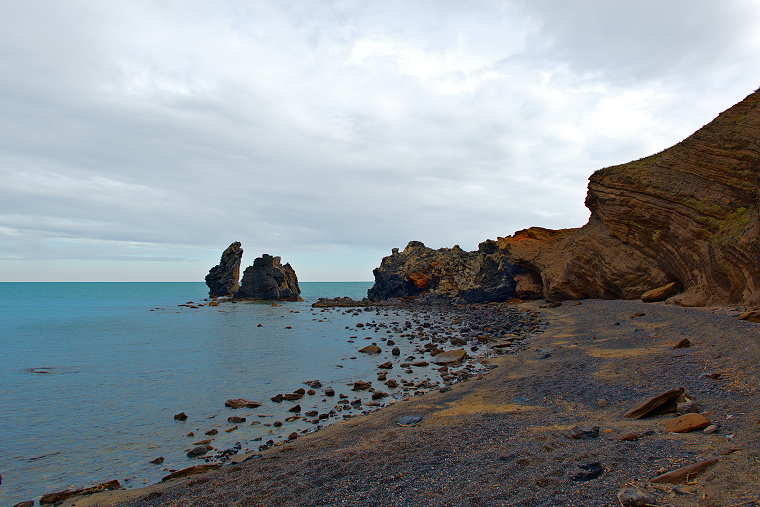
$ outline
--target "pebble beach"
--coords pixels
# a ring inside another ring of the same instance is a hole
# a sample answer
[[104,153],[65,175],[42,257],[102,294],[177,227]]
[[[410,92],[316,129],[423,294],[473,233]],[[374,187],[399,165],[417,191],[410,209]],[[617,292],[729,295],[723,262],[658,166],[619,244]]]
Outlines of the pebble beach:
[[[260,451],[237,454],[225,464],[195,470],[202,473],[173,478],[146,488],[101,493],[67,499],[62,505],[146,506],[191,505],[430,505],[581,506],[634,505],[639,497],[656,505],[759,505],[760,406],[757,399],[759,325],[736,319],[742,308],[685,308],[632,301],[585,300],[554,305],[537,302],[510,305],[473,305],[456,310],[477,317],[482,326],[488,325],[486,314],[526,315],[535,319],[515,353],[494,353],[485,359],[484,370],[468,379],[433,388],[417,396],[408,395],[380,410],[359,415]],[[709,420],[711,427],[673,433],[671,424],[683,414],[664,413],[637,419],[626,417],[626,413],[666,391],[681,387],[695,405],[692,413]],[[673,483],[657,479],[687,467],[696,471]],[[512,338],[495,325],[494,345]],[[437,308],[431,311],[457,319],[454,313]],[[492,341],[475,339],[479,351]],[[690,345],[673,348],[686,338]],[[370,379],[375,390],[383,384]],[[416,347],[432,342],[429,336]]]

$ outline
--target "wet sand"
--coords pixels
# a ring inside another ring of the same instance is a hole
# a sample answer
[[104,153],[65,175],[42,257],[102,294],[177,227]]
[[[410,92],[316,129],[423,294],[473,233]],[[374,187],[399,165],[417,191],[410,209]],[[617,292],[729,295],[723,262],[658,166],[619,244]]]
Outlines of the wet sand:
[[[654,494],[658,505],[699,506],[760,505],[760,405],[757,394],[760,353],[760,325],[737,320],[738,308],[691,309],[630,301],[583,300],[580,305],[566,302],[560,307],[539,309],[543,302],[522,303],[519,307],[537,311],[550,323],[544,332],[533,333],[520,353],[500,356],[489,361],[496,367],[487,374],[453,386],[444,392],[437,390],[346,421],[270,449],[245,462],[135,490],[108,492],[69,500],[62,505],[90,506],[331,505],[427,505],[592,506],[619,505],[615,493],[631,485]],[[720,427],[718,432],[665,433],[663,423],[675,417],[675,413],[637,420],[623,418],[624,413],[652,396],[682,386],[698,403],[703,414]],[[653,484],[649,480],[661,473],[714,457],[720,461],[686,484]],[[572,427],[599,427],[598,436],[585,439],[567,438]],[[403,416],[422,416],[416,426],[400,427],[396,421]],[[689,348],[672,349],[683,337],[691,341]],[[619,439],[632,431],[640,437],[633,442]]]

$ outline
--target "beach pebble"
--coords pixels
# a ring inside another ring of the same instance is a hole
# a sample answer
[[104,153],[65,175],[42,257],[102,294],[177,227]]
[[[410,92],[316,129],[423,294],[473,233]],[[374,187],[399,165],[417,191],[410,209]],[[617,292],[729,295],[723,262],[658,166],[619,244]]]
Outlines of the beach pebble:
[[392,355],[395,356],[400,356],[400,349],[397,347],[393,347],[393,348],[391,351]]
[[290,412],[299,413],[301,412],[301,408],[300,404],[298,404],[288,410]]
[[208,452],[208,449],[204,446],[197,446],[187,452],[187,457],[192,458],[204,455]]
[[218,432],[218,430],[216,429],[212,429],[204,433],[207,435],[208,435],[212,436],[217,434]]
[[575,426],[563,432],[567,438],[582,440],[598,437],[600,427],[597,426],[591,427],[583,427]]
[[246,417],[231,416],[227,418],[228,423],[241,423],[246,421]]
[[711,424],[703,430],[704,433],[709,434],[714,434],[718,432],[720,428],[718,425],[712,424]]
[[333,388],[329,387],[327,389],[326,387],[324,394],[327,396],[331,397],[335,395],[335,392]]
[[578,482],[583,482],[598,478],[604,473],[604,469],[600,462],[593,462],[577,466],[585,472],[581,472],[572,476],[571,480]]
[[618,500],[623,507],[644,507],[650,505],[656,505],[656,499],[649,493],[637,488],[630,487],[622,490],[617,493]]
[[182,412],[181,413],[174,415],[174,420],[183,421],[187,420],[188,417],[186,413]]
[[154,459],[149,461],[149,463],[154,464],[161,464],[164,462],[164,458],[162,457],[158,457]]

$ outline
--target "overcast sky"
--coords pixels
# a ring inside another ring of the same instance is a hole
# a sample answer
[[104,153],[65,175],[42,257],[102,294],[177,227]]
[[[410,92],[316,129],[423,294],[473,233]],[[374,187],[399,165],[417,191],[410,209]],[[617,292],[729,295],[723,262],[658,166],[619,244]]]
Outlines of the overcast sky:
[[245,266],[265,252],[291,263],[302,281],[369,280],[383,256],[415,239],[435,248],[456,245],[473,251],[479,242],[532,226],[579,227],[589,219],[584,202],[588,177],[597,169],[643,157],[677,143],[760,86],[760,2],[749,0],[652,0],[376,1],[0,0],[0,281],[200,281],[231,241],[242,241]]

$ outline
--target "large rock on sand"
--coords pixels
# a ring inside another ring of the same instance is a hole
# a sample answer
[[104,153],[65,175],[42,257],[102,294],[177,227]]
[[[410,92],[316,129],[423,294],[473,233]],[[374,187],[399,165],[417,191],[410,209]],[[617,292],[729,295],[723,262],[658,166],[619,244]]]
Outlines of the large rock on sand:
[[290,264],[281,265],[281,257],[275,257],[266,254],[254,260],[253,265],[245,269],[241,285],[236,295],[237,299],[248,299],[294,301],[302,301],[296,274]]
[[235,295],[239,288],[239,276],[241,260],[243,253],[240,242],[233,242],[222,254],[221,259],[219,264],[211,269],[205,279],[206,283],[209,288],[209,293],[210,297],[229,296]]

